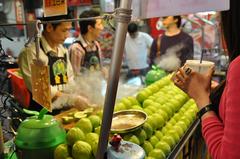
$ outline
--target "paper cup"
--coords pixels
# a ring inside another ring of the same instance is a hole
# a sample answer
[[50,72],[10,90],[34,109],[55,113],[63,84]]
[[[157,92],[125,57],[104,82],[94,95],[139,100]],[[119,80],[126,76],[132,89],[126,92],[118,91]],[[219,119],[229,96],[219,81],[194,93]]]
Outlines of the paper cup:
[[190,68],[196,72],[202,73],[203,74],[207,72],[211,67],[215,65],[213,62],[209,61],[202,61],[202,63],[200,63],[200,60],[187,60],[185,64],[185,66]]

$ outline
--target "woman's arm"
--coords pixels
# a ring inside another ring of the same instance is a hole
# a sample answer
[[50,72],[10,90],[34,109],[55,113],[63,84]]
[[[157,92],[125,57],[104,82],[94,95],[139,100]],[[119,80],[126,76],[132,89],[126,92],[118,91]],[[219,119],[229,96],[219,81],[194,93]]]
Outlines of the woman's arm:
[[226,87],[222,96],[222,100],[220,104],[220,115],[222,118],[222,120],[215,116],[203,119],[202,124],[203,135],[207,144],[210,153],[214,159],[236,159],[240,158],[240,119],[240,63],[240,59],[239,57],[233,61],[229,68],[228,73]]

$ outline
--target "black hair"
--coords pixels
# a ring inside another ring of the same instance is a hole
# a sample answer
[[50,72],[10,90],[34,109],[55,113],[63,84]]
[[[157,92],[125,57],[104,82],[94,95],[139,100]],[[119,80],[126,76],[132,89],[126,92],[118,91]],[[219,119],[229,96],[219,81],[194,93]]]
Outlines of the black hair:
[[138,31],[138,25],[136,23],[132,22],[130,24],[129,22],[128,29],[128,33],[130,34],[134,33]]
[[181,16],[173,16],[174,19],[177,19],[177,27],[180,28],[181,24],[181,20],[182,20]]
[[221,17],[222,27],[224,35],[226,41],[229,58],[230,61],[234,60],[239,54],[240,56],[240,19],[239,21],[240,13],[239,9],[240,1],[238,0],[231,0],[230,3],[230,10],[221,12]]
[[[87,33],[88,31],[88,27],[89,25],[93,27],[94,28],[96,23],[96,19],[91,19],[93,20],[87,20],[79,21],[79,23],[81,34],[83,34],[83,35]],[[82,12],[79,17],[80,19],[83,18],[87,18],[100,16],[100,12],[99,12],[95,10],[89,10]]]
[[[71,19],[73,16],[69,13],[66,15],[53,16],[49,17],[42,17],[38,19],[42,21],[45,22],[57,20]],[[61,22],[50,22],[52,25],[55,30],[57,26],[61,24]],[[43,24],[43,25],[44,31],[45,29],[47,25],[48,24]]]
[[[240,55],[240,18],[239,20],[240,15],[240,11],[238,7],[240,5],[240,1],[238,0],[231,0],[230,3],[230,10],[221,12],[221,17],[222,29],[225,39],[227,46],[228,54],[229,58],[229,62],[233,61],[236,57]],[[215,112],[219,115],[219,105],[221,97],[225,87],[226,82],[225,80],[221,82],[219,86],[212,91],[210,97],[212,104],[213,102]]]

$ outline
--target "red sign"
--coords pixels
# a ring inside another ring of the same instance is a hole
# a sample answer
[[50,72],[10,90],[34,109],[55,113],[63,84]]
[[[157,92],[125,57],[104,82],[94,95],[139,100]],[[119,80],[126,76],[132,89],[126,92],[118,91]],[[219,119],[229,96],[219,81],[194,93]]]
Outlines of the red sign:
[[45,0],[43,1],[44,17],[47,17],[61,15],[66,15],[67,13],[67,0]]
[[160,24],[158,24],[160,20],[160,18],[151,18],[150,20],[149,18],[150,33],[153,38],[157,38],[159,35],[164,33],[164,29],[163,31],[158,25]]
[[[18,24],[22,24],[24,19],[23,16],[24,16],[23,11],[23,5],[22,0],[15,0],[14,4],[15,8],[16,22]],[[17,25],[17,27],[20,31],[21,30],[23,29],[23,25]]]
[[92,2],[92,0],[68,0],[68,6],[75,6],[86,5],[90,5]]

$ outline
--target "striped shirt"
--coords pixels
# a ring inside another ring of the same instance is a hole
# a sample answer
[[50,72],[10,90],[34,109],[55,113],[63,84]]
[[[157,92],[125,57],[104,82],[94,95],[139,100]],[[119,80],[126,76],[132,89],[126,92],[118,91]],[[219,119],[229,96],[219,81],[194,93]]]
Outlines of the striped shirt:
[[70,59],[73,69],[75,75],[78,75],[80,73],[81,67],[82,66],[84,61],[84,57],[86,53],[85,50],[89,51],[94,51],[98,50],[99,51],[100,61],[101,64],[101,55],[102,55],[100,46],[98,42],[96,41],[94,41],[94,45],[90,45],[90,43],[84,40],[82,36],[80,35],[76,40],[76,41],[80,41],[83,46],[83,47],[78,43],[74,43],[69,47]]

